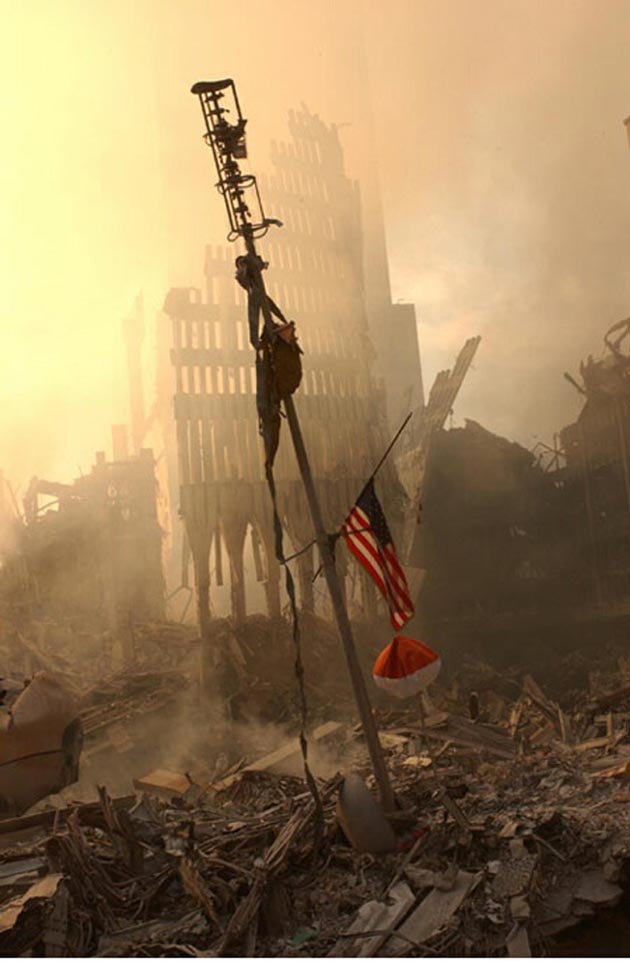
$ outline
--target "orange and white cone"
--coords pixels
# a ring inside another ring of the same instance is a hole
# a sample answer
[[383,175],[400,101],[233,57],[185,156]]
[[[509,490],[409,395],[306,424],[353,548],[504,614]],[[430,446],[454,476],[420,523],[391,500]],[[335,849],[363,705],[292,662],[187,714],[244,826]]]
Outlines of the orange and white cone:
[[441,658],[429,647],[421,642],[403,635],[397,635],[393,640],[378,656],[373,666],[373,679],[376,685],[390,694],[401,699],[412,697],[425,690],[437,677],[441,668]]

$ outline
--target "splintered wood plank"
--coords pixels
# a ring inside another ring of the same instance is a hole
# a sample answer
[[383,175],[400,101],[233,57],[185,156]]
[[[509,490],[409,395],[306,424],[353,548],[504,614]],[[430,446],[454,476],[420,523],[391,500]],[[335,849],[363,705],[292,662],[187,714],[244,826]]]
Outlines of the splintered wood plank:
[[0,912],[0,935],[13,928],[25,906],[31,901],[40,899],[49,900],[54,896],[64,876],[58,873],[51,873],[36,882],[23,894],[4,904]]
[[518,958],[527,958],[532,956],[526,924],[520,924],[515,926],[505,942],[509,957]]
[[[442,742],[451,741],[455,744],[477,749],[501,757],[509,759],[516,757],[517,749],[512,739],[506,731],[494,729],[490,726],[472,722],[462,717],[440,713],[436,718],[436,722],[442,727],[434,728],[432,724],[433,719],[429,717],[423,733],[426,738]],[[420,726],[406,726],[405,730],[414,731],[421,731]]]
[[[395,928],[415,903],[416,897],[406,882],[400,881],[390,890],[388,903],[373,900],[366,903],[359,909],[356,917],[342,939],[338,940],[328,957],[357,957],[370,958],[376,955]],[[357,939],[348,938],[356,932]]]
[[162,769],[156,769],[148,774],[133,781],[134,787],[140,791],[144,791],[169,797],[176,795],[185,795],[191,786],[190,780],[184,775],[180,773]]
[[403,954],[409,951],[410,943],[416,946],[421,945],[437,934],[458,910],[481,875],[459,870],[452,891],[441,891],[434,888],[423,900],[397,931],[406,941],[406,946],[401,939],[390,938],[384,947],[383,955],[391,957]]
[[[298,739],[294,739],[290,743],[255,761],[246,768],[247,771],[269,771],[298,755],[301,751]],[[344,729],[344,724],[337,722],[326,722],[316,728],[309,737],[309,741],[316,742],[321,742],[340,732]]]

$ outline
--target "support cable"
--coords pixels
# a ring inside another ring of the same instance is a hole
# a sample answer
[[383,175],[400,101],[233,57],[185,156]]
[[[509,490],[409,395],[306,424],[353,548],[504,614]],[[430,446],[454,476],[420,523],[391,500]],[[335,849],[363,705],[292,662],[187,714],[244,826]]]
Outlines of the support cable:
[[270,394],[262,404],[261,381],[264,376],[264,346],[258,332],[261,310],[265,323],[264,327],[269,344],[273,344],[274,333],[272,315],[286,323],[284,315],[266,292],[261,273],[265,265],[263,260],[251,254],[236,259],[236,279],[247,292],[250,341],[257,352],[257,396],[259,416],[259,429],[265,446],[265,475],[272,503],[275,555],[278,562],[285,570],[285,586],[290,606],[292,626],[292,636],[295,652],[294,670],[297,683],[300,714],[299,740],[305,779],[315,805],[315,853],[324,828],[324,812],[317,784],[308,762],[308,744],[306,732],[308,723],[308,707],[305,688],[300,629],[294,578],[287,562],[302,554],[316,543],[316,539],[287,559],[284,555],[284,536],[277,503],[277,496],[273,468],[273,462],[278,443],[278,438],[270,425],[275,413],[280,414],[279,401],[273,386],[277,383],[273,350],[268,350],[266,354],[271,371],[271,385]]

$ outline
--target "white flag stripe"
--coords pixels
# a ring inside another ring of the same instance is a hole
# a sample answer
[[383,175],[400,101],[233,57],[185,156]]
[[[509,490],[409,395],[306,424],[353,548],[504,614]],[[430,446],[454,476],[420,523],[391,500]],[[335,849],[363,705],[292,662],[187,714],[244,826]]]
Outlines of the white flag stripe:
[[[360,532],[364,538],[374,545],[378,555],[382,554],[387,563],[387,569],[391,576],[395,581],[397,586],[404,592],[404,598],[407,604],[411,604],[406,591],[406,582],[402,571],[396,557],[392,553],[388,546],[380,547],[377,541],[369,530]],[[365,514],[360,508],[355,508],[350,517],[352,520],[353,515],[358,517],[361,523],[360,525],[353,524],[353,529],[357,530],[361,527],[369,527],[369,520]]]
[[[390,592],[398,607],[406,614],[412,615],[413,611],[411,602],[400,579],[399,569],[394,566],[391,557],[391,553],[381,547],[370,531],[360,530],[369,525],[369,518],[359,509],[354,509],[348,520],[347,525],[353,533],[352,539],[355,545],[360,545],[361,552],[367,559],[369,550],[373,560],[370,566],[373,572],[373,576],[378,579],[382,593],[387,597]],[[398,622],[397,627],[401,627],[409,618],[401,618],[390,604],[391,615]],[[376,571],[374,562],[382,569],[382,575]],[[389,586],[389,592],[385,589]]]
[[397,595],[408,605],[410,602],[406,589],[406,584],[395,569],[393,569],[390,563],[387,563],[386,568],[392,582],[392,589],[396,591]]
[[366,523],[354,517],[354,512],[350,516],[347,523],[350,527],[356,540],[360,540],[372,553],[375,560],[381,565],[381,562],[378,542],[370,530],[366,530]]
[[397,631],[415,614],[405,573],[396,554],[396,549],[380,505],[373,489],[373,485],[370,481],[359,498],[360,503],[354,505],[342,528],[349,549],[373,580],[381,594],[385,597],[389,608],[391,623]]
[[408,597],[406,581],[400,567],[394,565],[387,551],[383,550],[386,570],[390,577],[392,582],[392,588],[401,599],[407,607],[412,603]]
[[[382,553],[389,563],[387,567],[404,592],[406,589],[406,580],[402,569],[395,554],[388,545],[384,545],[381,549]],[[351,515],[357,517],[361,522],[362,527],[371,527],[370,520],[364,511],[360,507],[355,507]],[[361,532],[364,537],[368,537],[373,544],[378,547],[378,543],[370,531]]]
[[358,536],[351,533],[348,542],[352,550],[363,558],[363,562],[368,568],[369,572],[377,584],[383,595],[387,596],[387,587],[382,570],[374,551],[368,549]]
[[395,554],[388,545],[383,548],[383,552],[388,562],[388,566],[392,571],[395,574],[396,580],[400,585],[403,591],[407,592],[407,584],[404,572]]
[[346,524],[356,535],[368,540],[373,546],[376,553],[377,551],[378,545],[373,533],[369,526],[369,523],[360,516],[358,511],[353,511],[348,518]]

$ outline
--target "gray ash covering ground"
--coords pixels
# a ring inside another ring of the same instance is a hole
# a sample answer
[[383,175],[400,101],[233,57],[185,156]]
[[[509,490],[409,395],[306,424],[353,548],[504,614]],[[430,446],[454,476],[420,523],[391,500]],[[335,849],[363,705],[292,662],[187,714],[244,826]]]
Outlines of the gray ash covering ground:
[[[0,952],[41,954],[55,934],[69,954],[154,956],[199,954],[301,956],[360,953],[380,902],[387,905],[389,890],[408,892],[407,918],[396,920],[395,931],[371,935],[377,954],[502,956],[517,937],[526,939],[535,955],[587,944],[594,926],[623,908],[630,890],[630,742],[623,662],[610,661],[591,673],[590,684],[564,713],[535,682],[516,670],[507,678],[478,663],[435,689],[424,737],[414,703],[377,712],[400,810],[394,818],[400,849],[387,855],[359,854],[347,843],[334,814],[340,778],[325,772],[319,781],[326,821],[318,835],[312,797],[300,775],[246,769],[249,762],[287,738],[294,724],[265,724],[225,722],[224,737],[212,748],[210,733],[201,731],[186,744],[192,787],[169,800],[145,793],[112,805],[105,794],[93,805],[72,806],[72,786],[54,804],[42,804],[17,837],[0,826],[4,899],[0,917]],[[361,772],[371,786],[369,762],[359,733],[350,722],[341,729],[325,763]],[[474,723],[464,717],[472,685],[479,689],[481,721]],[[193,700],[179,715],[182,733],[194,718],[201,728],[200,706]],[[413,921],[417,905],[433,923],[419,930]],[[37,899],[31,888],[40,875],[48,889]],[[20,899],[10,925],[7,904]]]

